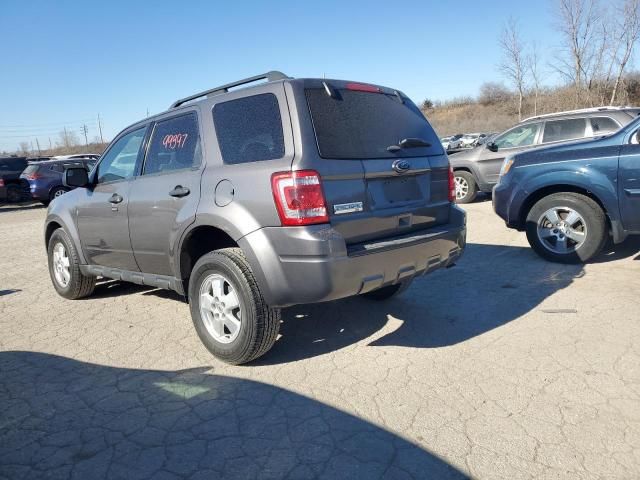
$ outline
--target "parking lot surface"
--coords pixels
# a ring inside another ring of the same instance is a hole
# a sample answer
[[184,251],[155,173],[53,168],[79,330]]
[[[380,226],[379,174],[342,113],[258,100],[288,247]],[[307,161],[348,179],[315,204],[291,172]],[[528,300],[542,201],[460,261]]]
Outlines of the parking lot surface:
[[72,302],[58,297],[50,283],[42,237],[44,208],[0,208],[0,478],[146,478],[163,479],[186,478],[468,478],[640,478],[640,241],[630,240],[587,266],[563,266],[542,261],[529,249],[523,234],[507,230],[485,202],[469,205],[468,251],[455,268],[417,279],[405,295],[383,304],[357,298],[325,304],[293,307],[284,311],[281,335],[273,350],[253,364],[235,368],[214,360],[200,343],[191,324],[188,306],[174,293],[109,281],[100,283],[93,298]]

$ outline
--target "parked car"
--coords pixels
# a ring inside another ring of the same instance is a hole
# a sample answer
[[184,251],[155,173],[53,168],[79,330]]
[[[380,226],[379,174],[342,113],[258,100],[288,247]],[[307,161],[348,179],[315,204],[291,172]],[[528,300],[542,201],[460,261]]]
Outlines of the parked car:
[[18,202],[27,196],[28,192],[21,183],[20,179],[20,175],[27,165],[26,157],[6,157],[0,159],[0,201],[13,202]]
[[[466,229],[465,213],[454,203],[453,171],[433,129],[411,100],[396,90],[373,85],[336,80],[294,79],[278,72],[270,72],[176,100],[169,110],[125,128],[111,143],[90,175],[82,168],[67,168],[64,182],[78,188],[62,196],[50,205],[45,228],[51,279],[58,294],[73,300],[93,293],[97,275],[174,290],[188,298],[195,328],[205,346],[217,357],[234,364],[247,362],[269,351],[278,334],[281,307],[361,295],[381,301],[405,290],[415,276],[455,264],[465,247]],[[267,82],[238,89],[265,78]]]
[[441,143],[446,151],[450,151],[462,148],[462,134],[457,134],[452,136],[446,137],[441,138]]
[[46,206],[54,199],[69,191],[71,189],[63,185],[63,173],[66,168],[77,167],[81,167],[90,170],[95,165],[96,160],[86,158],[79,160],[55,160],[43,161],[29,164],[22,173],[20,177],[28,188],[30,195],[33,199],[41,202]]
[[83,153],[79,154],[65,155],[60,155],[52,157],[52,159],[59,160],[69,160],[90,159],[97,160],[101,157],[100,156],[99,154],[89,153]]
[[462,148],[471,148],[475,146],[478,140],[482,134],[480,133],[471,133],[467,134],[464,134],[461,138],[461,143]]
[[640,112],[640,108],[601,107],[539,116],[528,119],[499,135],[483,147],[460,153],[451,158],[451,163],[456,175],[456,194],[458,203],[472,203],[479,192],[490,192],[498,179],[501,164],[508,155],[547,145],[569,142],[578,139],[603,135],[616,131],[634,120]]
[[640,233],[640,118],[620,130],[607,136],[543,148],[508,156],[503,163],[500,178],[493,192],[493,206],[497,214],[504,219],[508,227],[526,231],[529,243],[537,253],[548,260],[565,263],[585,262],[596,256],[602,249],[610,234],[615,244],[622,242],[628,235]]

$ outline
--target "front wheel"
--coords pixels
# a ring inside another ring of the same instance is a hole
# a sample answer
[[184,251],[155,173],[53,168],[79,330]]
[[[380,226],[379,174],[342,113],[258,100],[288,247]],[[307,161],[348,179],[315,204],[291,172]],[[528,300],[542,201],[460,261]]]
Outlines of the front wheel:
[[605,214],[601,207],[592,199],[584,195],[573,193],[556,193],[543,198],[532,207],[527,217],[526,230],[528,240],[532,248],[541,256],[550,261],[570,264],[587,262],[598,254],[605,245],[607,238],[607,232]]
[[86,297],[92,294],[95,288],[96,282],[96,277],[84,275],[79,268],[80,262],[76,249],[71,239],[62,228],[55,230],[50,239],[48,246],[48,263],[50,276],[54,287],[58,293],[65,298],[74,300]]
[[456,199],[456,203],[463,204],[467,204],[472,202],[476,199],[478,192],[477,184],[473,175],[466,171],[455,171],[454,176]]
[[268,351],[276,341],[280,325],[280,310],[267,305],[261,293],[250,266],[239,248],[227,248],[205,254],[195,265],[189,281],[189,300],[192,319],[196,330],[202,342],[213,355],[225,362],[236,365],[249,362],[259,357]]

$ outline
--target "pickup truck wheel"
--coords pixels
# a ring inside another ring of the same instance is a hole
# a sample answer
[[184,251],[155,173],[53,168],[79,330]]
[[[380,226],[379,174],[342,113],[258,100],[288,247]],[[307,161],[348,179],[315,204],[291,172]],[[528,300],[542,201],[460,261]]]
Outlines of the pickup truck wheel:
[[62,297],[73,300],[83,298],[92,294],[95,288],[96,282],[96,277],[84,275],[79,269],[80,262],[77,252],[73,243],[67,234],[63,229],[59,228],[52,235],[49,241],[48,248],[48,262],[50,275],[53,285],[56,290]]
[[374,300],[383,301],[399,295],[409,288],[413,280],[406,280],[396,284],[388,286],[369,292],[363,294],[363,296]]
[[603,248],[607,239],[607,231],[605,215],[601,207],[592,199],[584,195],[573,193],[556,193],[543,198],[532,207],[527,217],[526,228],[527,237],[531,246],[539,255],[548,260],[561,263],[583,263],[595,257]]
[[257,282],[248,262],[239,248],[227,248],[208,253],[200,258],[194,267],[189,282],[189,300],[191,313],[195,328],[202,342],[213,355],[225,362],[236,365],[250,362],[267,352],[275,343],[280,326],[280,310],[267,305],[259,289]]
[[455,171],[454,174],[455,189],[456,195],[456,203],[463,204],[467,204],[472,202],[477,198],[478,188],[474,177],[471,173],[464,171]]

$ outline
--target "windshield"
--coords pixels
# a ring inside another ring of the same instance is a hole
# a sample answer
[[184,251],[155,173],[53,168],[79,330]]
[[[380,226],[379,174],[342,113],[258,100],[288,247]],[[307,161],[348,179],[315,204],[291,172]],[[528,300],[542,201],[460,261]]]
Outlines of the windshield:
[[[404,97],[404,103],[395,95],[357,91],[344,89],[336,90],[335,98],[330,97],[323,88],[312,88],[305,90],[320,155],[322,158],[361,159],[410,157],[440,155],[444,153],[438,137],[419,109],[409,100]],[[432,145],[427,147],[402,148],[394,151],[388,151],[388,147],[398,145],[402,140],[408,138],[422,139]]]

